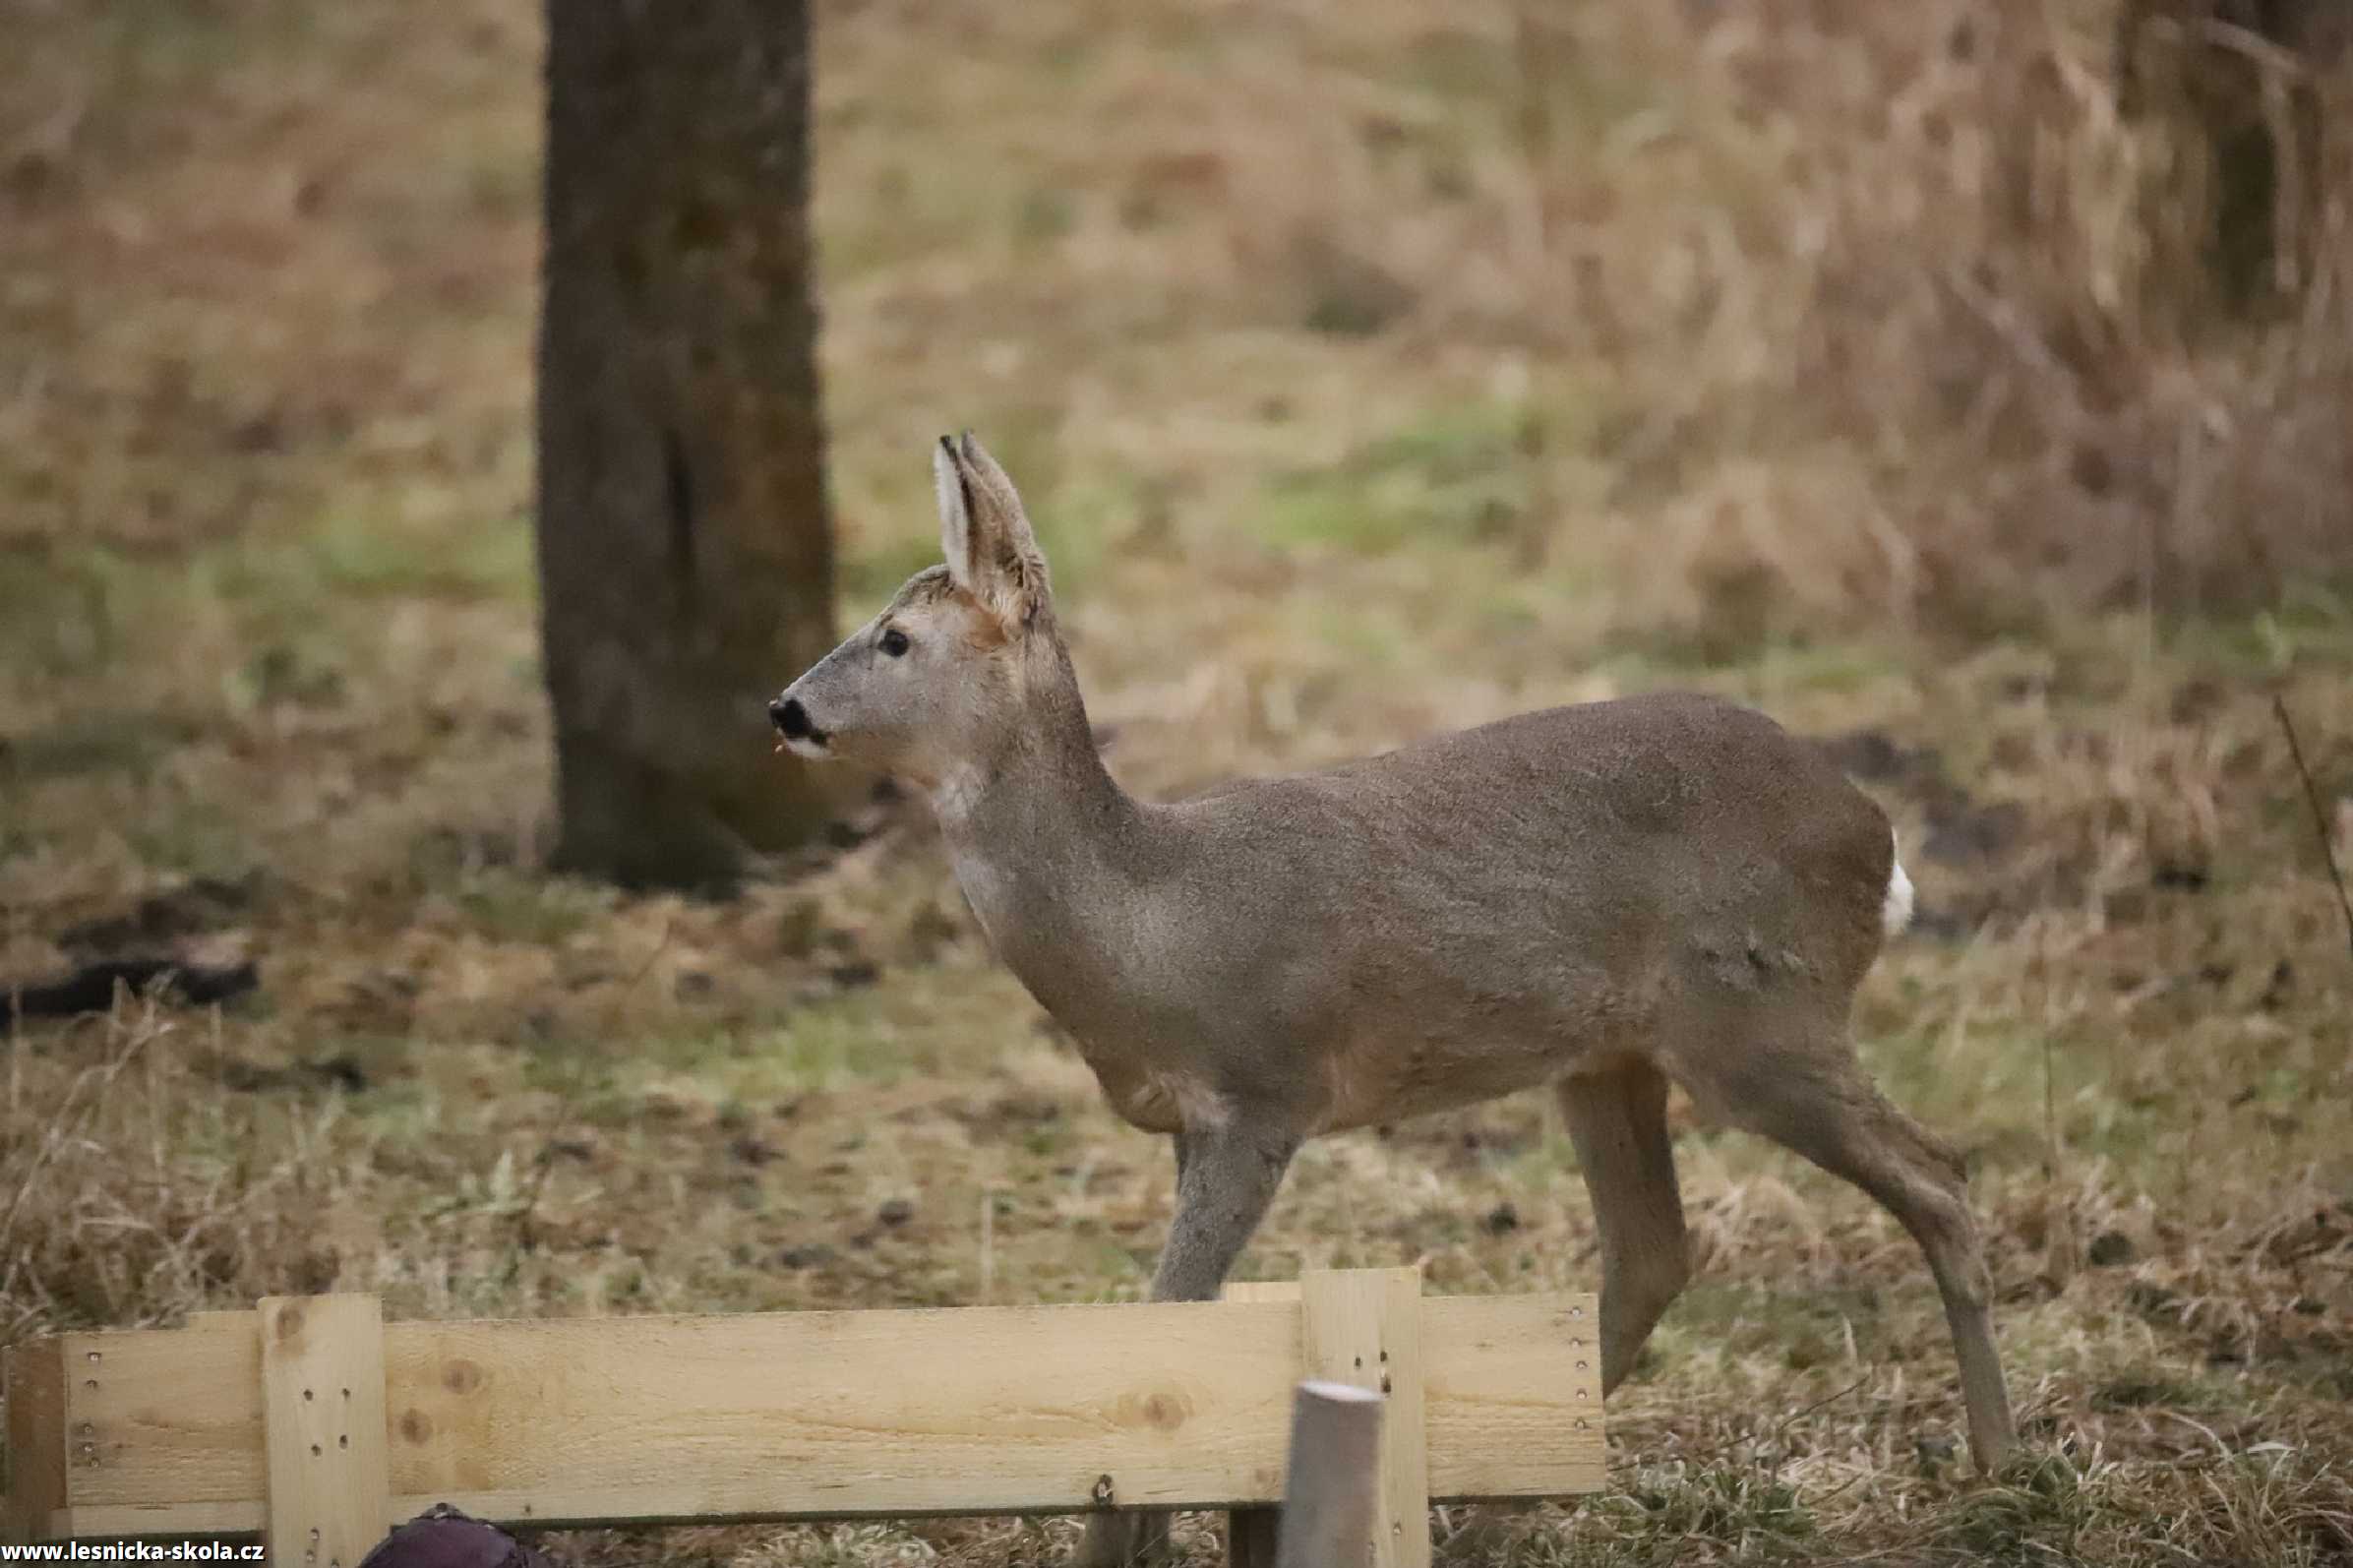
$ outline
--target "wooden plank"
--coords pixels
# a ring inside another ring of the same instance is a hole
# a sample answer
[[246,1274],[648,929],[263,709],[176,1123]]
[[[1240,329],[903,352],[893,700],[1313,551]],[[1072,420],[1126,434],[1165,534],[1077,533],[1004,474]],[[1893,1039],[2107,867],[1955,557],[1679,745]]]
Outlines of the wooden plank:
[[[267,1518],[266,1502],[258,1499],[246,1501],[142,1505],[104,1505],[52,1512],[40,1539],[90,1538],[259,1537],[265,1533]],[[429,1505],[420,1503],[411,1515]]]
[[266,1492],[259,1328],[253,1335],[177,1331],[139,1331],[73,1334],[60,1341],[67,1364],[90,1374],[68,1382],[68,1417],[75,1442],[64,1503],[71,1509],[261,1502]]
[[384,1329],[380,1302],[372,1296],[342,1295],[305,1297],[265,1297],[260,1306],[270,1560],[283,1568],[356,1568],[388,1533],[391,1522],[391,1487],[386,1444]]
[[1420,1320],[1430,1495],[1445,1502],[1601,1492],[1606,1484],[1596,1299],[1591,1294],[1423,1297]]
[[1387,1406],[1379,1425],[1379,1482],[1372,1537],[1358,1561],[1376,1568],[1429,1568],[1429,1498],[1420,1328],[1418,1269],[1409,1268],[1309,1272],[1302,1277],[1302,1358],[1307,1378],[1369,1390],[1386,1397]]
[[[1275,1568],[1279,1544],[1280,1509],[1269,1505],[1234,1509],[1228,1513],[1226,1537],[1228,1568]],[[1298,1281],[1227,1282],[1220,1297],[1226,1301],[1297,1303],[1301,1297]]]
[[259,1333],[259,1313],[252,1310],[207,1310],[191,1311],[187,1316],[184,1328],[194,1331],[214,1332],[219,1331]]
[[1289,1391],[1297,1365],[1295,1313],[1282,1307],[1158,1304],[858,1312],[448,1325],[431,1338],[392,1342],[391,1416],[398,1488],[446,1495],[468,1512],[495,1517],[616,1518],[615,1499],[628,1498],[628,1517],[1072,1512],[1094,1508],[1104,1477],[1119,1506],[1217,1505],[1277,1495]]
[[4,1361],[7,1400],[8,1482],[5,1516],[0,1522],[0,1539],[23,1541],[36,1538],[49,1515],[64,1505],[70,1432],[66,1408],[64,1344],[55,1339],[9,1347]]
[[[389,1325],[384,1332],[390,1465],[395,1518],[447,1499],[480,1516],[524,1523],[1084,1511],[1107,1472],[1122,1504],[1220,1508],[1278,1500],[1291,1387],[1302,1376],[1298,1305],[1260,1303],[1036,1307]],[[51,1533],[111,1534],[128,1518],[152,1535],[257,1530],[266,1493],[259,1334],[137,1330],[53,1340],[69,1365],[95,1347],[112,1372],[93,1393],[67,1381],[67,1421],[90,1420],[94,1464],[71,1464]],[[1447,1501],[1590,1492],[1602,1485],[1600,1403],[1591,1296],[1426,1297],[1420,1302],[1430,1494]]]

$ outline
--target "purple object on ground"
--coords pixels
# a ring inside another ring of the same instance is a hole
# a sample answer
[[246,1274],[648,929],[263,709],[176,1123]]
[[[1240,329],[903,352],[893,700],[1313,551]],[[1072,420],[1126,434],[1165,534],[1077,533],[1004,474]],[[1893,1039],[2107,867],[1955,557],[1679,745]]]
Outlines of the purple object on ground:
[[493,1526],[466,1516],[447,1504],[438,1504],[416,1518],[395,1528],[367,1557],[359,1568],[556,1568],[551,1560]]

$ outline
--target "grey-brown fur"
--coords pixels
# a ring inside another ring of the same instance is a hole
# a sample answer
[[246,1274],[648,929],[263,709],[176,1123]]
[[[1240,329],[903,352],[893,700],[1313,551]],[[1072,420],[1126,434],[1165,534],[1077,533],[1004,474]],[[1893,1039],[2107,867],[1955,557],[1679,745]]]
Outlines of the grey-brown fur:
[[[1818,753],[1758,713],[1707,696],[1657,695],[1534,712],[1321,772],[1237,782],[1172,805],[1133,800],[1104,771],[1055,619],[1043,560],[1003,472],[966,436],[936,455],[947,573],[928,572],[777,700],[778,723],[822,734],[796,747],[899,771],[931,791],[963,889],[998,954],[1076,1039],[1116,1110],[1137,1126],[1174,1135],[1179,1167],[1176,1217],[1153,1286],[1157,1299],[1213,1298],[1304,1138],[1544,1084],[1556,1086],[1594,1203],[1602,1250],[1603,1385],[1614,1389],[1688,1272],[1664,1106],[1670,1081],[1716,1116],[1771,1137],[1861,1186],[1897,1214],[1928,1254],[1955,1333],[1976,1457],[1990,1468],[2013,1438],[1987,1313],[1987,1278],[1957,1156],[1881,1097],[1856,1064],[1846,1029],[1853,991],[1879,951],[1895,869],[1888,819]],[[1089,1556],[1116,1556],[1118,1532],[1095,1531]]]

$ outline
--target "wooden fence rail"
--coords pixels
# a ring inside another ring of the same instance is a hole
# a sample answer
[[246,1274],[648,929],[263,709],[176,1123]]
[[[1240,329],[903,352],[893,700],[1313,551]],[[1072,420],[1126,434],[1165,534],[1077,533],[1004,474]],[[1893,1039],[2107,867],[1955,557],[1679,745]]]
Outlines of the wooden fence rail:
[[1213,1303],[806,1312],[529,1321],[384,1322],[373,1297],[271,1298],[253,1312],[203,1313],[181,1330],[78,1333],[8,1351],[8,1521],[18,1538],[268,1535],[277,1563],[351,1568],[391,1524],[443,1500],[483,1519],[529,1526],[1082,1512],[1124,1506],[1245,1508],[1281,1499],[1293,1388],[1307,1376],[1386,1390],[1377,1563],[1389,1568],[1425,1564],[1427,1502],[1570,1494],[1601,1486],[1602,1439],[1594,1298],[1585,1295],[1422,1298],[1415,1270],[1313,1272],[1289,1291]]

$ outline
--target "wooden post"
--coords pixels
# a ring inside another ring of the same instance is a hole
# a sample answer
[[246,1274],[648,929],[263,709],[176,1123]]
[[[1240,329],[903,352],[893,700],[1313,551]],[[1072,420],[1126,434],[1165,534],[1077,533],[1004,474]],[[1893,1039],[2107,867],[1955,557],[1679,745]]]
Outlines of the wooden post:
[[1363,1568],[1380,1538],[1382,1418],[1384,1399],[1380,1393],[1350,1384],[1310,1379],[1297,1385],[1276,1568]]
[[1429,1492],[1425,1430],[1418,1269],[1313,1271],[1302,1276],[1302,1363],[1307,1377],[1374,1391],[1386,1397],[1386,1418],[1381,1422],[1380,1486],[1371,1550],[1360,1560],[1377,1568],[1430,1568]]
[[[1429,1568],[1430,1554],[1427,1524],[1429,1497],[1422,1365],[1419,1343],[1419,1272],[1415,1268],[1307,1272],[1299,1282],[1246,1282],[1227,1286],[1224,1299],[1302,1301],[1302,1363],[1308,1378],[1376,1391],[1386,1398],[1378,1507],[1363,1562],[1375,1568]],[[1228,1517],[1229,1568],[1274,1568],[1278,1557],[1275,1509],[1235,1509]]]
[[387,1444],[384,1332],[380,1303],[373,1296],[345,1295],[308,1297],[267,1297],[260,1302],[269,1558],[278,1568],[355,1568],[389,1532],[392,1487]]
[[44,1340],[11,1347],[5,1352],[8,1453],[8,1490],[6,1510],[0,1510],[0,1542],[25,1543],[44,1538],[52,1515],[65,1508],[69,1440],[64,1349],[60,1340]]

